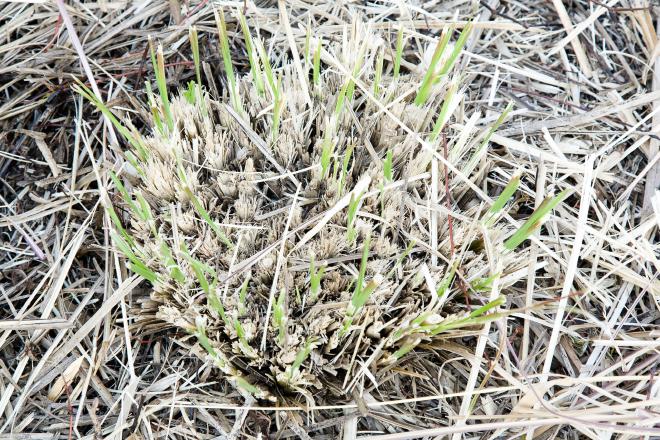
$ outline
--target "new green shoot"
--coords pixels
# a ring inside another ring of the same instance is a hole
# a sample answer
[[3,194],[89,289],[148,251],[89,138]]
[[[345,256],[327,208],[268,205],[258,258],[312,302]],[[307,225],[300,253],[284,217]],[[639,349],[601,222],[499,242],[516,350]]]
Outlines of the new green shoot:
[[391,149],[386,152],[386,157],[383,165],[384,173],[384,178],[386,183],[391,183],[393,180],[393,153]]
[[141,160],[145,161],[149,156],[140,136],[133,135],[117,118],[108,108],[103,102],[99,100],[93,92],[81,82],[75,78],[77,84],[74,88],[74,90],[97,107],[102,114],[110,120],[113,125],[130,144],[136,151],[139,155]]
[[314,259],[310,260],[310,300],[315,301],[318,297],[321,291],[321,281],[326,268],[325,266],[316,267]]
[[221,361],[215,349],[212,345],[206,333],[206,329],[204,323],[202,319],[198,319],[196,322],[196,327],[194,333],[198,340],[200,344],[209,354],[215,360]]
[[259,96],[263,96],[265,90],[258,58],[254,46],[251,34],[245,17],[239,9],[238,12],[238,16],[245,42],[246,50],[255,87]]
[[468,23],[463,29],[457,40],[455,44],[452,52],[447,60],[439,72],[438,79],[446,75],[451,69],[454,65],[458,57],[462,51],[472,30],[472,23]]
[[233,68],[232,60],[229,45],[229,40],[227,32],[225,18],[222,8],[219,11],[215,8],[214,13],[220,41],[220,50],[226,75],[229,85],[229,92],[232,105],[236,111],[240,114],[242,113],[242,108],[239,100],[236,79]]
[[511,198],[517,190],[520,183],[521,176],[518,174],[513,176],[506,186],[486,213],[484,221],[486,225],[492,225],[497,215],[502,211],[506,204]]
[[451,265],[438,286],[437,285],[436,292],[438,297],[441,298],[445,297],[450,287],[455,275],[458,265],[459,261],[454,261]]
[[396,42],[394,63],[393,72],[393,78],[394,80],[398,79],[400,73],[400,69],[403,53],[404,42],[403,33],[403,27],[399,27],[397,34]]
[[129,259],[129,268],[135,273],[144,278],[153,284],[158,280],[157,274],[153,271],[134,253],[129,245],[124,239],[115,233],[112,233],[111,236],[113,241],[122,254]]
[[[166,124],[169,130],[172,131],[174,126],[167,89],[165,67],[163,51],[162,45],[159,44],[156,52],[154,65],[157,85],[161,100],[163,111],[165,118]],[[154,62],[153,41],[149,39],[151,50],[152,63]]]
[[329,169],[333,153],[334,147],[334,126],[335,124],[334,117],[331,118],[326,129],[322,143],[321,160],[321,174],[322,178],[325,178]]
[[431,142],[435,142],[438,138],[449,118],[453,113],[462,98],[462,93],[457,95],[458,87],[461,81],[456,80],[449,88],[444,98],[440,113],[435,123],[430,139]]
[[316,45],[313,60],[313,84],[317,87],[320,83],[320,65],[322,45],[321,40],[317,38]]
[[523,225],[508,239],[504,243],[505,248],[509,250],[513,250],[533,234],[541,225],[546,215],[548,215],[570,192],[568,189],[563,191],[554,197],[547,197],[539,206]]
[[184,191],[189,198],[195,209],[202,218],[211,228],[222,242],[230,248],[233,248],[233,244],[227,237],[216,222],[212,219],[210,215],[196,196],[192,191],[187,183],[185,172],[182,168],[179,168],[179,177],[184,185]]
[[286,343],[286,329],[287,325],[286,300],[286,290],[282,288],[279,295],[273,311],[273,326],[277,329],[278,333],[277,337],[277,341],[280,346],[284,346]]
[[366,270],[370,248],[370,237],[368,234],[363,244],[363,251],[358,276],[350,303],[347,307],[342,328],[340,332],[340,336],[345,335],[352,323],[354,317],[357,313],[367,302],[369,298],[378,286],[378,281],[373,279],[365,285]]
[[250,276],[248,275],[242,284],[239,290],[239,303],[238,312],[239,316],[243,316],[247,313],[246,300],[247,292],[250,279]]
[[419,90],[414,101],[415,105],[420,106],[424,105],[430,97],[432,87],[438,76],[438,64],[448,44],[452,31],[451,27],[449,30],[445,30],[433,53],[428,69],[425,74],[420,85]]
[[294,361],[291,366],[287,368],[287,378],[290,382],[296,374],[297,375],[301,367],[304,362],[309,356],[311,352],[316,346],[316,340],[311,338],[306,341],[304,346],[296,355]]
[[158,131],[161,135],[165,135],[165,131],[158,107],[152,91],[151,84],[147,81],[145,84],[146,91],[148,99],[148,104],[153,117],[154,123]]
[[200,65],[201,67],[199,48],[198,34],[196,26],[193,25],[189,30],[189,38],[192,52],[193,56],[193,60],[195,68],[196,80],[197,85],[201,87],[201,72]]
[[258,356],[257,352],[250,346],[248,341],[244,330],[239,320],[235,318],[233,322],[235,330],[239,340],[239,345],[243,353],[249,358],[256,359]]
[[362,193],[358,194],[353,194],[350,199],[347,214],[347,240],[349,244],[354,243],[357,237],[357,231],[355,227],[355,222],[358,210],[362,197]]

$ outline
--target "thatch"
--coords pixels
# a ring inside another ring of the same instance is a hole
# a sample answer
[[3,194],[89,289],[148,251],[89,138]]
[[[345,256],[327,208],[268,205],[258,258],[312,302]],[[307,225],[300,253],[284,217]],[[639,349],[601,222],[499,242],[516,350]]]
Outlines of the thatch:
[[[468,88],[447,128],[450,146],[463,133],[486,133],[511,101],[515,105],[469,172],[448,166],[449,180],[444,181],[443,156],[437,157],[438,187],[434,200],[430,172],[420,178],[416,204],[420,217],[438,215],[438,262],[430,261],[431,235],[416,234],[425,247],[410,254],[433,270],[450,261],[444,218],[452,218],[458,256],[468,241],[458,231],[477,231],[474,223],[514,176],[521,176],[519,189],[500,226],[505,234],[516,229],[547,196],[569,189],[572,193],[545,219],[544,227],[523,245],[525,261],[468,306],[457,283],[453,301],[458,313],[505,293],[509,315],[444,338],[424,342],[376,379],[366,368],[345,402],[274,408],[233,390],[200,353],[195,339],[165,328],[146,335],[136,321],[150,287],[128,273],[125,259],[111,243],[112,222],[103,207],[123,203],[108,174],[129,147],[119,134],[117,144],[96,108],[71,90],[73,75],[92,86],[80,65],[66,22],[70,17],[103,100],[114,113],[132,117],[138,131],[149,134],[143,82],[154,79],[145,37],[149,34],[164,47],[169,85],[173,91],[195,77],[188,39],[189,24],[197,25],[206,82],[214,97],[222,96],[225,77],[210,3],[179,4],[73,3],[62,21],[55,3],[8,3],[1,7],[0,125],[2,209],[0,376],[0,430],[36,438],[111,435],[198,437],[271,435],[333,438],[391,434],[390,439],[435,436],[462,432],[559,437],[590,437],[607,429],[620,439],[633,434],[657,436],[658,385],[655,375],[659,284],[657,177],[660,80],[654,80],[658,38],[653,23],[659,12],[645,2],[449,2],[418,4],[307,2],[248,4],[244,12],[252,29],[258,29],[273,62],[284,65],[303,52],[308,28],[329,48],[355,20],[367,21],[394,48],[398,26],[404,26],[407,45],[403,70],[418,78],[425,74],[418,55],[453,23],[459,30],[472,18],[476,22],[459,67]],[[217,2],[225,11],[236,71],[249,71],[243,37],[233,18],[239,3]],[[498,271],[486,241],[484,274]],[[340,61],[327,58],[321,61],[339,74]],[[449,212],[443,199],[445,181],[451,192]],[[359,269],[359,254],[345,266]],[[392,52],[383,52],[386,67],[393,61]],[[367,360],[356,355],[356,369]]]

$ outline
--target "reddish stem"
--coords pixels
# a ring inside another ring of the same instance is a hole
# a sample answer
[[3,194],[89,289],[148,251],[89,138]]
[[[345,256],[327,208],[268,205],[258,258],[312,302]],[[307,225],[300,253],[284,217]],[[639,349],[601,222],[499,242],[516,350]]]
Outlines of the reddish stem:
[[44,49],[44,52],[47,52],[52,46],[59,35],[62,23],[63,23],[63,18],[61,14],[58,14],[58,17],[55,25],[54,34],[50,41],[49,41]]
[[[451,216],[452,202],[449,184],[449,172],[447,164],[448,158],[448,145],[445,130],[442,131],[443,155],[445,160],[444,164],[445,200],[448,218],[448,227],[450,246],[450,253],[453,260],[455,253],[455,247],[453,225],[453,217]],[[458,282],[464,295],[466,305],[470,310],[470,303],[469,294],[465,284],[462,279],[462,275],[458,278]],[[458,270],[459,274],[462,271]]]

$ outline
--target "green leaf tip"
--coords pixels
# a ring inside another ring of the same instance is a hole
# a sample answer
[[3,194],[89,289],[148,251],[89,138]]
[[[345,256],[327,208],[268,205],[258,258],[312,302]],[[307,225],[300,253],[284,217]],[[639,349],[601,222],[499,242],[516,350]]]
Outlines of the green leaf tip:
[[505,248],[512,251],[528,238],[541,226],[544,219],[557,205],[563,201],[570,192],[567,188],[557,195],[553,197],[550,196],[545,199],[523,225],[508,239],[504,243]]

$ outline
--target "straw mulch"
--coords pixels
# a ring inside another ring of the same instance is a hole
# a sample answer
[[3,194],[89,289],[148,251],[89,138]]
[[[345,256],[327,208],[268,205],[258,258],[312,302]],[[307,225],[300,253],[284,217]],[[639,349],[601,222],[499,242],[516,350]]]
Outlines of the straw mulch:
[[[0,435],[40,439],[85,437],[138,438],[402,438],[440,437],[604,438],[659,437],[660,382],[655,367],[659,359],[660,198],[655,191],[660,180],[660,80],[659,7],[646,0],[383,2],[214,2],[226,12],[235,65],[239,71],[249,68],[233,11],[240,7],[272,52],[290,58],[292,44],[302,49],[308,25],[316,37],[331,42],[359,17],[395,40],[398,23],[406,25],[409,54],[415,53],[452,24],[459,29],[473,19],[475,27],[459,65],[469,88],[450,125],[454,132],[489,129],[510,101],[514,106],[469,175],[452,173],[449,182],[456,209],[494,199],[514,174],[522,177],[515,204],[502,221],[513,230],[548,196],[570,188],[572,194],[553,211],[537,234],[525,244],[526,262],[510,275],[505,308],[521,310],[434,343],[420,354],[414,350],[385,376],[373,381],[366,371],[348,403],[314,401],[314,407],[273,407],[235,391],[202,357],[193,343],[168,328],[147,334],[136,330],[134,312],[149,288],[127,270],[124,258],[110,245],[111,224],[103,205],[119,201],[107,171],[117,163],[120,148],[98,112],[71,89],[75,77],[92,87],[92,79],[115,114],[131,113],[138,129],[142,128],[138,111],[146,100],[144,82],[153,80],[147,35],[164,45],[169,85],[184,84],[194,76],[188,38],[188,26],[196,23],[209,89],[223,90],[224,74],[211,2],[72,2],[60,15],[61,2],[17,2],[0,5],[0,392]],[[448,217],[446,208],[425,197],[419,207]],[[421,61],[410,55],[403,68],[416,72]],[[453,215],[457,229],[472,220]],[[73,43],[72,26],[85,54]]]

